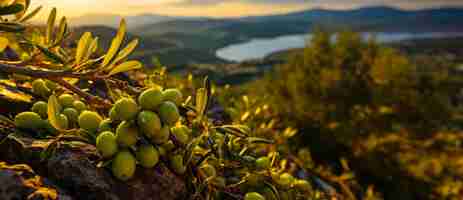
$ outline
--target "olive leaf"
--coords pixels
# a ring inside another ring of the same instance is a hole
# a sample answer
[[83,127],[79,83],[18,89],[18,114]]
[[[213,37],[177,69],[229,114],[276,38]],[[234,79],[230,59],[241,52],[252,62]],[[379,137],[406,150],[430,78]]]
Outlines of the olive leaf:
[[46,44],[51,45],[53,42],[53,30],[55,25],[56,17],[56,12],[57,14],[56,8],[53,8],[50,13],[48,19],[46,33]]
[[23,23],[37,15],[43,7],[41,6],[40,6],[36,8],[31,12],[20,19],[19,22]]
[[127,61],[117,66],[109,72],[108,76],[111,76],[120,73],[128,71],[142,68],[142,64],[138,61]]
[[75,63],[78,64],[87,61],[83,59],[87,53],[89,49],[88,47],[89,47],[91,41],[92,35],[90,32],[85,32],[81,37],[79,40],[76,51],[75,59]]
[[30,4],[30,0],[15,0],[15,3],[18,4],[22,5],[24,8],[25,9],[21,9],[23,10],[15,14],[16,20],[17,20],[23,17],[27,10]]
[[39,45],[35,45],[44,55],[56,63],[64,64],[66,62],[61,57],[48,49]]
[[129,56],[135,49],[138,44],[138,39],[135,39],[129,43],[124,49],[120,51],[110,66],[112,66],[116,64]]
[[122,19],[120,23],[120,28],[119,26],[118,32],[115,37],[112,41],[111,45],[107,53],[106,54],[104,59],[101,65],[104,68],[102,69],[106,69],[111,62],[114,58],[116,54],[117,54],[122,43],[126,33],[126,23],[124,19]]
[[96,51],[98,48],[98,44],[99,38],[97,37],[95,37],[92,41],[88,48],[88,50],[86,54],[84,56],[83,60],[84,60],[88,61],[86,60],[90,59],[91,55],[96,52]]
[[221,132],[226,133],[228,133],[234,135],[238,137],[245,137],[249,136],[251,131],[249,127],[244,125],[222,125],[224,126],[214,127],[214,128]]
[[208,99],[207,92],[205,88],[199,88],[196,93],[196,104],[197,118],[200,119],[202,118],[205,112],[207,104]]
[[4,37],[0,37],[0,52],[3,52],[5,50],[9,43],[9,40],[8,39]]
[[59,121],[58,116],[60,112],[61,108],[61,107],[56,96],[54,94],[50,96],[48,102],[48,109],[47,107],[48,118],[50,123],[54,128],[58,130],[62,130],[62,129],[59,124],[58,119]]
[[251,143],[258,143],[273,144],[274,142],[273,140],[265,139],[266,138],[253,137],[249,137],[245,139],[248,141],[246,142]]
[[3,6],[5,7],[0,7],[0,15],[9,15],[18,13],[24,10],[25,7],[23,5],[19,4],[11,4],[13,5]]
[[67,26],[66,17],[62,17],[60,21],[60,26],[59,24],[58,32],[56,36],[56,40],[55,41],[54,46],[59,45],[64,39],[66,35],[67,30]]
[[3,22],[1,23],[0,24],[0,32],[21,32],[25,30],[25,27],[22,25],[18,23],[8,22]]

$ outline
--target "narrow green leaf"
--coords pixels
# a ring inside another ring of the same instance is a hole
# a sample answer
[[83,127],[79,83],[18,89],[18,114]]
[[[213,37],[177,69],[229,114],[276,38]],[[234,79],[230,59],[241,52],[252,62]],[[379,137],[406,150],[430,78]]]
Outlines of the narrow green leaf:
[[40,45],[36,45],[36,46],[43,54],[56,63],[65,64],[65,61],[58,55],[48,49],[41,46]]
[[249,143],[258,143],[273,144],[274,142],[275,141],[263,138],[253,137],[248,137],[250,138],[246,138]]
[[54,45],[58,45],[64,40],[67,30],[67,24],[66,17],[62,17],[60,21],[59,29],[58,30],[58,34],[56,35],[56,39]]
[[116,38],[113,38],[111,45],[107,53],[106,54],[104,59],[101,65],[104,68],[108,66],[111,62],[115,56],[117,54],[125,36],[126,30],[126,23],[124,19],[122,19],[120,23],[120,26],[118,32],[115,37]]
[[13,5],[3,6],[5,7],[0,7],[0,15],[9,15],[18,13],[24,10],[24,6],[20,4],[11,4]]
[[124,49],[119,52],[117,56],[114,60],[110,66],[113,65],[114,65],[126,58],[133,52],[138,44],[138,39],[135,39],[129,43]]
[[199,88],[196,93],[196,102],[197,118],[200,119],[203,117],[207,104],[208,99],[207,92],[205,88]]
[[86,61],[86,60],[83,59],[89,50],[90,41],[92,37],[92,34],[89,32],[85,32],[81,37],[78,43],[76,51],[75,62],[77,64],[79,64]]
[[62,129],[59,125],[58,119],[58,115],[60,114],[61,107],[56,96],[54,94],[50,96],[48,102],[48,111],[47,109],[48,114],[48,118],[51,125],[58,130],[62,130]]
[[128,71],[142,68],[142,64],[138,61],[128,61],[119,65],[110,71],[108,75],[111,76],[120,73]]
[[90,44],[88,48],[88,50],[83,59],[84,60],[86,61],[89,60],[92,54],[95,53],[98,48],[98,44],[99,38],[97,37],[95,37]]
[[22,32],[26,29],[25,28],[23,25],[16,23],[10,23],[6,22],[8,23],[0,23],[0,32]]
[[49,15],[47,24],[46,37],[46,42],[49,46],[50,45],[53,43],[53,30],[55,25],[56,17],[56,8],[53,8]]
[[38,14],[42,8],[42,6],[40,6],[36,8],[31,12],[20,19],[19,22],[23,23],[32,18]]

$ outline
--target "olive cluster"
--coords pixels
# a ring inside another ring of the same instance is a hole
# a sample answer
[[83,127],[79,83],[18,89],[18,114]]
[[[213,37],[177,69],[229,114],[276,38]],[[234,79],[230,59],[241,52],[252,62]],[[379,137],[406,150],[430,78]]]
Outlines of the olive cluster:
[[[142,92],[138,97],[137,101],[129,97],[119,99],[109,111],[109,118],[102,120],[98,114],[89,112],[79,115],[79,126],[89,132],[97,132],[96,146],[101,155],[106,159],[112,159],[111,169],[114,176],[121,180],[125,181],[133,177],[137,163],[145,168],[152,168],[156,166],[161,157],[176,148],[176,145],[184,145],[188,143],[190,138],[190,129],[179,122],[180,114],[177,106],[183,101],[182,93],[176,89],[169,89],[163,90],[156,88],[151,88]],[[183,163],[183,155],[179,154],[177,155],[172,155],[168,157],[171,168],[178,174],[182,174],[187,170]]]
[[[30,111],[20,113],[15,116],[15,124],[18,128],[37,131],[38,130],[43,130],[50,134],[56,134],[58,130],[53,126],[51,124],[48,118],[48,103],[43,101],[38,101],[33,104]],[[78,124],[78,119],[79,115],[86,112],[87,106],[86,104],[77,98],[70,94],[63,94],[58,98],[59,106],[59,111],[60,113],[56,116],[57,118],[56,122],[59,129],[65,129],[76,128]]]

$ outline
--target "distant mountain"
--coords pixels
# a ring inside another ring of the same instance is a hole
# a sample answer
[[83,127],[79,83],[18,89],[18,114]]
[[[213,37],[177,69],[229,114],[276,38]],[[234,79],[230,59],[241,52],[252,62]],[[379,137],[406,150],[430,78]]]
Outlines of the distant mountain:
[[139,27],[136,31],[145,35],[160,34],[168,32],[181,32],[179,33],[208,31],[212,30],[230,32],[239,34],[243,37],[254,36],[267,36],[307,32],[311,27],[318,26],[330,30],[347,29],[363,31],[419,32],[423,31],[446,32],[458,32],[463,31],[463,8],[441,8],[417,10],[405,10],[389,7],[366,7],[352,10],[337,10],[315,9],[285,14],[277,15],[246,17],[235,19],[200,19],[188,20],[180,19],[167,21]]
[[[350,30],[364,32],[463,32],[463,8],[442,8],[418,10],[404,10],[388,7],[369,7],[350,10],[336,10],[316,9],[277,15],[245,17],[239,18],[227,18],[171,17],[155,15],[143,15],[127,17],[130,32],[142,37],[142,44],[146,46],[139,55],[149,62],[150,57],[155,56],[159,57],[162,63],[168,65],[182,65],[188,63],[222,63],[227,62],[215,56],[216,50],[231,44],[244,42],[254,38],[273,37],[291,34],[302,34],[310,32],[313,28],[318,27],[329,31]],[[121,17],[116,15],[103,15],[101,16],[88,16],[79,18],[78,22],[85,24],[90,22],[96,24],[105,24],[116,28]]]
[[160,15],[150,14],[145,14],[125,17],[121,15],[101,14],[89,14],[83,16],[72,18],[70,19],[70,23],[74,26],[84,26],[99,25],[113,27],[115,28],[119,26],[120,20],[124,17],[127,22],[128,28],[131,29],[141,26],[172,20],[179,19],[183,19],[181,18],[173,17]]

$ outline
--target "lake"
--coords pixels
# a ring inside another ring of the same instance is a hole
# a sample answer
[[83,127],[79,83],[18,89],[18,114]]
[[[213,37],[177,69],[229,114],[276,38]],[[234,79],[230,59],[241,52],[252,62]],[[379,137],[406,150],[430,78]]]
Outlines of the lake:
[[[223,59],[240,62],[246,60],[263,58],[268,55],[275,52],[288,49],[304,47],[306,43],[312,36],[312,34],[298,34],[296,35],[290,35],[273,38],[257,38],[243,43],[233,44],[217,50],[216,55]],[[395,42],[404,40],[428,38],[440,38],[458,36],[463,36],[463,33],[449,33],[434,32],[430,33],[363,33],[362,37],[367,40],[370,36],[375,35],[378,42],[385,43]]]

